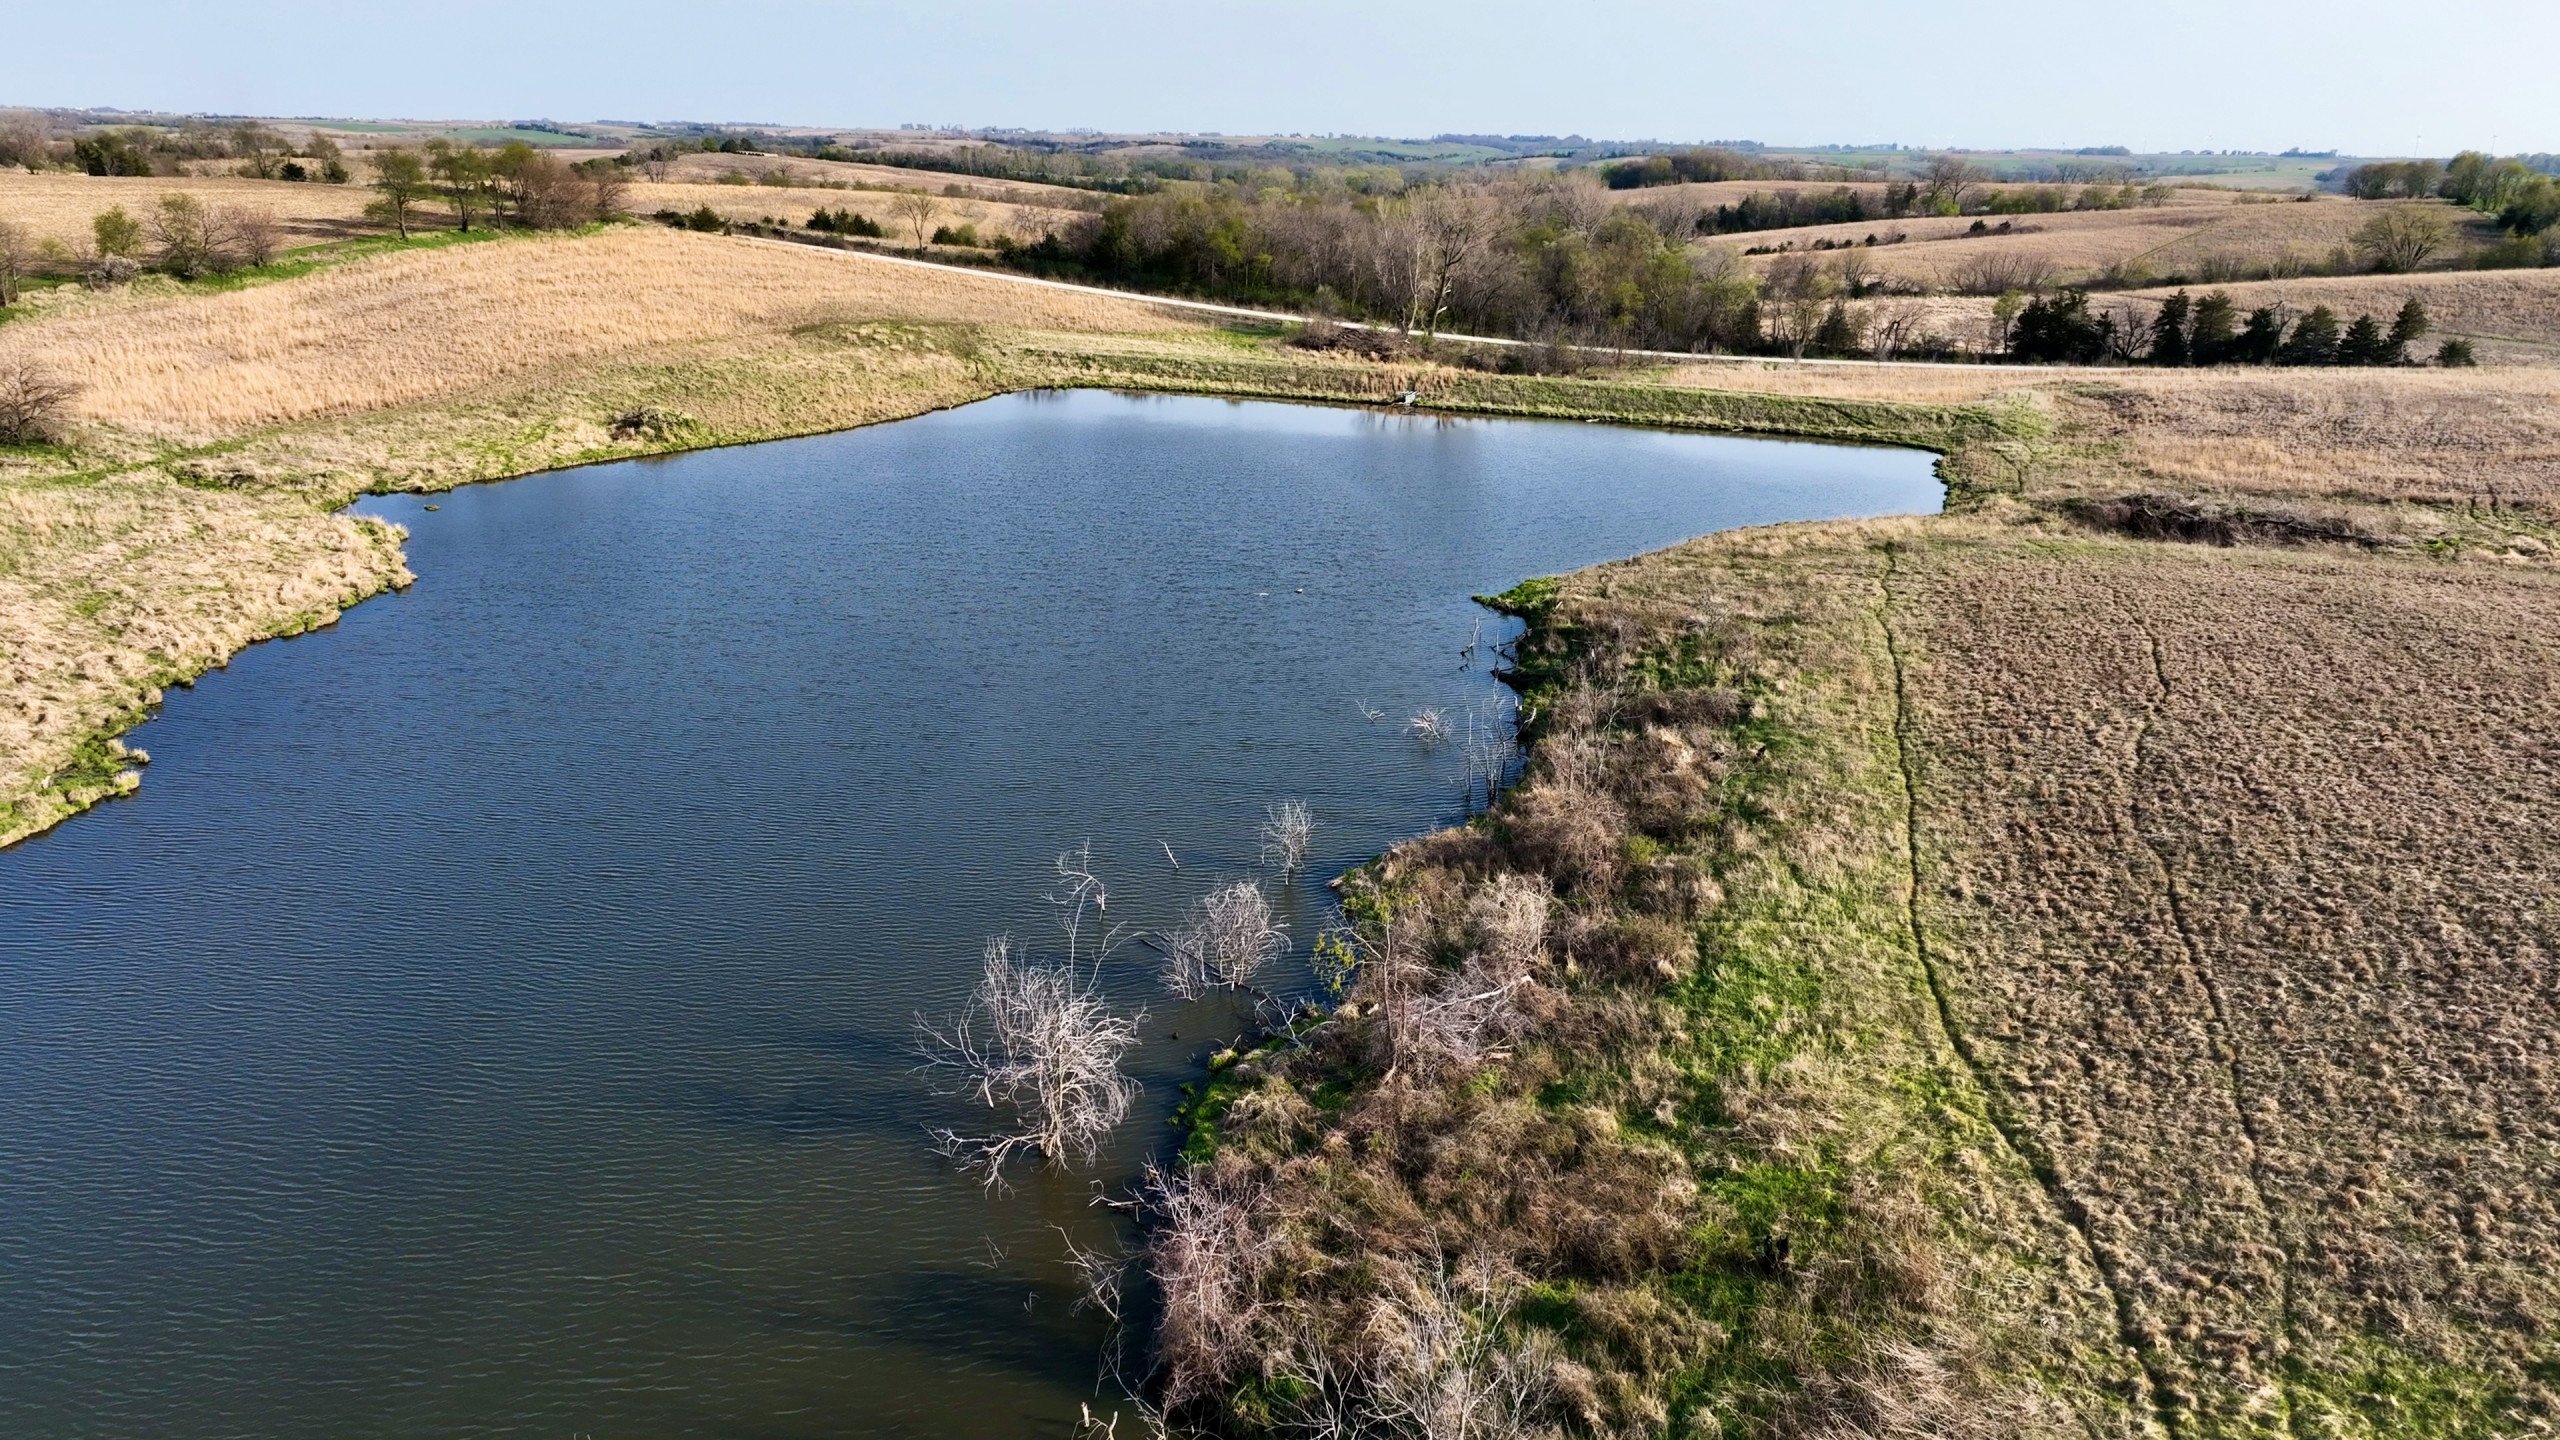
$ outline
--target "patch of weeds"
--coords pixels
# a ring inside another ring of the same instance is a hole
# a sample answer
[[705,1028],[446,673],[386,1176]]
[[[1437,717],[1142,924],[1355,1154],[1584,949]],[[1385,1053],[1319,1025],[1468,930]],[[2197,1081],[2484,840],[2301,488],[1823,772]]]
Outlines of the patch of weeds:
[[1220,1127],[1227,1113],[1248,1088],[1237,1081],[1232,1065],[1214,1073],[1203,1082],[1185,1084],[1182,1088],[1184,1099],[1173,1115],[1176,1132],[1182,1136],[1181,1159],[1186,1166],[1204,1165],[1215,1157],[1221,1142]]
[[610,434],[618,441],[639,441],[657,444],[673,443],[698,428],[699,422],[684,411],[650,404],[642,404],[623,411],[613,417],[608,426]]
[[2322,1412],[2329,1433],[2426,1437],[2430,1440],[2495,1440],[2520,1433],[2521,1399],[2513,1384],[2484,1371],[2433,1361],[2372,1338],[2357,1338],[2340,1347],[2334,1365],[2308,1365],[2298,1356],[2286,1362],[2287,1378],[2297,1408]]

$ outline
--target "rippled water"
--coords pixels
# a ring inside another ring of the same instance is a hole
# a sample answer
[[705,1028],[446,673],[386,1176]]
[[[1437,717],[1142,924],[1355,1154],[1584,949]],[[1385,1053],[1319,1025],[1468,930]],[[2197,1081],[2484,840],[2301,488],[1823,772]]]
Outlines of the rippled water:
[[[1461,813],[1459,762],[1400,733],[1406,715],[1496,704],[1485,652],[1506,631],[1467,596],[1728,525],[1937,507],[1926,455],[1561,425],[1080,393],[1012,397],[869,431],[555,474],[358,508],[408,524],[418,584],[310,637],[252,648],[136,735],[155,756],[144,790],[0,856],[0,1436],[995,1436],[1060,1433],[1092,1383],[1097,1329],[1069,1311],[1054,1225],[1093,1233],[1092,1176],[1039,1179],[992,1199],[927,1151],[921,1127],[948,1112],[910,1068],[911,1016],[952,1007],[990,933],[1040,934],[1052,853],[1089,837],[1121,919],[1159,923],[1214,877],[1246,872],[1265,803],[1303,796],[1317,813],[1317,879]],[[1141,1114],[1101,1178],[1126,1174],[1232,1016],[1153,1003]],[[1323,917],[1313,880],[1285,900],[1301,938]],[[1134,962],[1118,992],[1149,1000]]]

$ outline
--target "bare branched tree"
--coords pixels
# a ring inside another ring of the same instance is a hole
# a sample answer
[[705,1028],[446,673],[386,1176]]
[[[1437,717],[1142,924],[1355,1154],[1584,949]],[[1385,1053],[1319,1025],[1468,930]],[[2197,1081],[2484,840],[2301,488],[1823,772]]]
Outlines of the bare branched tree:
[[1260,832],[1262,860],[1285,878],[1302,870],[1312,838],[1313,823],[1311,810],[1304,801],[1292,800],[1268,807]]
[[16,222],[0,220],[0,308],[14,304],[18,298],[20,283],[34,270],[39,254],[38,244],[29,228]]
[[1463,741],[1463,752],[1466,770],[1464,781],[1469,804],[1489,809],[1499,797],[1503,785],[1509,780],[1520,751],[1509,720],[1498,708],[1490,713],[1470,713]]
[[0,444],[37,444],[59,440],[68,417],[69,404],[78,392],[79,386],[32,362],[23,360],[0,361]]
[[1434,335],[1460,284],[1503,231],[1505,220],[1493,198],[1479,191],[1437,187],[1412,202],[1410,238],[1415,250],[1410,272],[1413,287],[1406,328]]
[[1269,901],[1256,881],[1239,880],[1218,888],[1194,904],[1181,926],[1163,936],[1162,949],[1165,959],[1164,980],[1169,990],[1186,1001],[1216,989],[1250,989],[1260,969],[1287,949],[1287,930],[1273,916]]
[[890,213],[905,223],[914,232],[917,249],[923,249],[927,243],[928,229],[937,208],[937,201],[929,194],[922,191],[901,191],[887,203]]
[[986,1131],[935,1130],[936,1149],[996,1187],[1015,1159],[1033,1157],[1055,1166],[1091,1163],[1105,1138],[1125,1119],[1139,1086],[1123,1070],[1123,1058],[1138,1042],[1138,1017],[1114,1014],[1101,991],[1100,972],[1118,932],[1099,929],[1106,893],[1092,870],[1088,848],[1058,857],[1062,890],[1053,896],[1066,940],[1064,953],[1042,958],[1002,937],[985,946],[980,979],[958,1018],[943,1026],[917,1019],[918,1050],[928,1068],[949,1077],[952,1089],[1002,1117],[1000,1125]]
[[1891,360],[1907,348],[1924,340],[1929,317],[1925,306],[1908,298],[1878,304],[1873,310],[1869,329],[1870,351],[1877,360]]
[[1425,745],[1437,745],[1449,739],[1449,725],[1444,712],[1435,707],[1427,707],[1414,714],[1406,727],[1409,734]]
[[1923,211],[1931,213],[1960,214],[1967,200],[1979,189],[1985,179],[1982,171],[1956,155],[1941,154],[1931,157],[1919,180]]
[[1238,1377],[1238,1367],[1260,1356],[1259,1332],[1270,1308],[1262,1283],[1279,1236],[1256,1215],[1257,1192],[1211,1167],[1188,1167],[1170,1173],[1150,1165],[1139,1189],[1139,1204],[1148,1221],[1147,1268],[1162,1301],[1156,1341],[1165,1381],[1159,1403],[1172,1411]]
[[242,207],[229,210],[228,217],[231,242],[241,263],[252,266],[263,266],[273,261],[283,247],[283,230],[271,211],[263,208]]
[[1515,1291],[1497,1280],[1490,1262],[1478,1262],[1453,1279],[1445,1265],[1436,1266],[1403,1302],[1382,1308],[1377,1327],[1381,1342],[1364,1375],[1367,1408],[1380,1432],[1426,1440],[1514,1440],[1544,1431],[1555,1392],[1555,1369],[1561,1353],[1543,1330],[1516,1344],[1505,1335]]

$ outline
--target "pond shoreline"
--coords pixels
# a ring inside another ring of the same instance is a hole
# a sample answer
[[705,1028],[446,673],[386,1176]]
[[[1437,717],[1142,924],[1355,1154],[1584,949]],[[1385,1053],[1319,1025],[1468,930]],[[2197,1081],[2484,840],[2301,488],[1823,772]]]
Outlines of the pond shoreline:
[[[430,1378],[512,1349],[528,1415],[656,1414],[654,1393],[786,1414],[768,1365],[699,1363],[660,1340],[698,1327],[732,1355],[790,1357],[801,1386],[949,1393],[903,1359],[921,1340],[762,1324],[771,1303],[838,1313],[901,1292],[910,1329],[1048,1396],[1093,1353],[1076,1326],[931,1298],[985,1226],[1052,1313],[1051,1220],[1092,1228],[1087,1182],[1123,1190],[1164,1134],[1147,1114],[1094,1169],[1014,1177],[1023,1197],[995,1204],[932,1155],[917,1127],[950,1120],[908,1070],[906,1017],[948,1015],[984,936],[1044,932],[1041,885],[1059,845],[1090,838],[1115,921],[1159,930],[1234,876],[1277,882],[1254,837],[1275,801],[1310,805],[1316,841],[1271,905],[1301,949],[1270,988],[1298,994],[1305,943],[1335,923],[1322,881],[1481,806],[1477,749],[1412,734],[1405,717],[1435,712],[1491,742],[1511,707],[1481,641],[1509,636],[1469,599],[1521,574],[1552,573],[1772,519],[1931,510],[1941,498],[1926,454],[1540,424],[1456,424],[1337,408],[1085,391],[1001,399],[895,426],[363,503],[360,513],[406,527],[420,585],[292,651],[265,650],[167,707],[152,791],[0,861],[0,926],[25,938],[11,1026],[33,1067],[0,1097],[0,1186],[27,1194],[25,1315],[77,1318],[128,1349],[167,1311],[228,1316],[241,1290],[184,1253],[71,1304],[43,1279],[109,1246],[155,1254],[176,1234],[231,1236],[266,1222],[198,1211],[239,1182],[303,1198],[315,1264],[275,1266],[280,1314],[367,1314],[345,1356],[298,1327],[189,1346],[274,1386],[308,1366],[360,1377],[415,1354]],[[1156,1110],[1230,1034],[1218,1001],[1171,1007],[1139,955],[1113,978],[1113,1005],[1156,1013],[1131,1064]],[[580,1335],[623,1337],[645,1384],[579,1401]],[[30,1407],[55,1415],[90,1362],[22,1337]],[[116,1141],[122,1124],[167,1124],[207,1091],[223,1100],[165,1166]],[[100,1398],[136,1427],[189,1390],[137,1379]],[[102,1070],[159,1013],[222,1017]],[[687,1256],[728,1252],[738,1284],[687,1300]],[[669,1257],[621,1277],[575,1263],[597,1246]],[[461,1420],[494,1400],[458,1389],[414,1413]],[[482,1257],[457,1273],[422,1236],[451,1229]],[[292,1411],[243,1397],[203,1429]],[[356,1297],[330,1278],[353,1269],[385,1276]],[[557,1215],[556,1235],[516,1224],[526,1210]]]
[[[352,584],[261,629],[233,636],[205,635],[175,663],[162,663],[103,721],[79,735],[64,763],[17,795],[0,794],[0,850],[36,836],[98,804],[137,792],[142,768],[113,747],[156,712],[160,691],[189,685],[253,643],[299,636],[335,623],[346,609],[413,582],[398,534],[376,522],[344,514],[346,505],[371,494],[427,493],[638,458],[670,456],[835,433],[933,414],[1007,394],[1055,390],[1097,389],[1344,406],[1415,415],[1592,422],[1676,432],[1880,445],[1937,452],[1951,510],[1972,493],[1950,457],[1967,444],[2009,433],[2019,422],[1981,407],[1823,401],[1677,389],[1617,378],[1560,381],[1368,362],[1272,363],[1263,355],[1221,356],[1214,369],[1189,358],[1118,355],[1097,360],[1070,347],[1042,346],[996,369],[1013,373],[953,394],[914,393],[909,403],[852,424],[703,435],[683,429],[532,469],[452,474],[428,482],[374,483],[328,509],[361,537],[355,549],[374,552]],[[1413,405],[1395,403],[1398,386],[1428,398]]]

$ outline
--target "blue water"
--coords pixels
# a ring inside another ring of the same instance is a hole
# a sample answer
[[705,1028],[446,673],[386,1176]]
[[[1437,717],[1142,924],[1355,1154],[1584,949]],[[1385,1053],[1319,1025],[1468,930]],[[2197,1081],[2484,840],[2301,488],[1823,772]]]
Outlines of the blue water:
[[308,637],[251,648],[132,737],[154,755],[143,790],[0,855],[0,1427],[5,1437],[986,1436],[1061,1434],[1093,1384],[1099,1328],[1071,1312],[1055,1227],[1107,1234],[1090,1196],[1164,1141],[1179,1087],[1235,1025],[1226,1006],[1166,1004],[1136,959],[1112,972],[1115,996],[1148,1010],[1141,1108],[1105,1166],[988,1195],[928,1150],[923,1127],[955,1113],[912,1068],[912,1017],[956,1006],[988,935],[1044,936],[1052,855],[1089,839],[1119,920],[1158,925],[1216,878],[1251,873],[1265,805],[1303,798],[1318,818],[1313,864],[1282,905],[1301,942],[1325,919],[1322,878],[1464,813],[1462,759],[1403,733],[1417,709],[1494,717],[1491,645],[1512,632],[1469,595],[1733,525],[1938,508],[1925,454],[1536,423],[1078,392],[1016,396],[867,431],[559,473],[357,508],[407,525],[417,584]]

